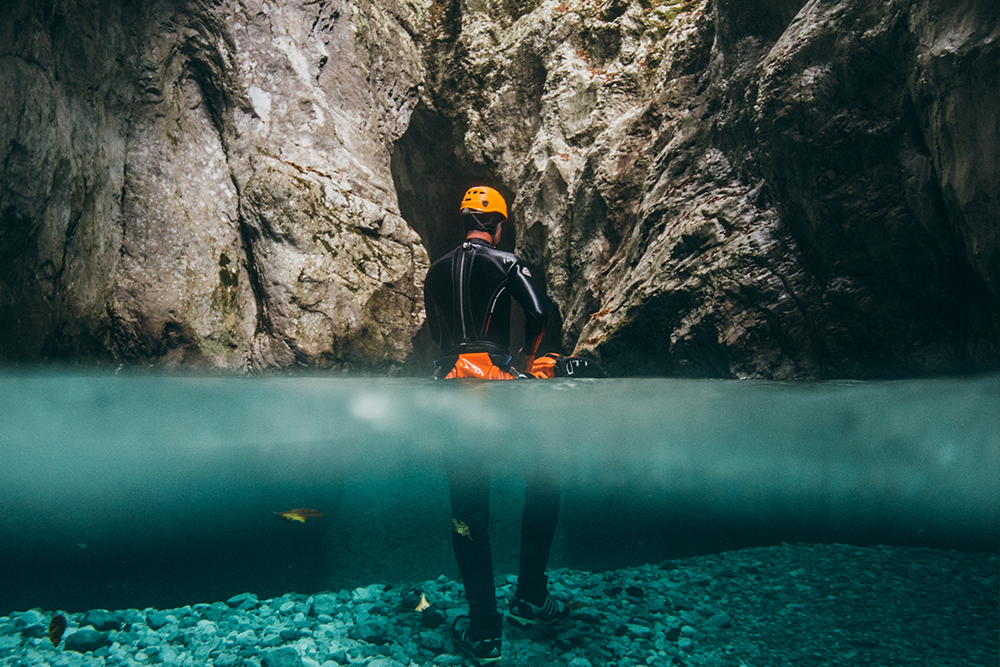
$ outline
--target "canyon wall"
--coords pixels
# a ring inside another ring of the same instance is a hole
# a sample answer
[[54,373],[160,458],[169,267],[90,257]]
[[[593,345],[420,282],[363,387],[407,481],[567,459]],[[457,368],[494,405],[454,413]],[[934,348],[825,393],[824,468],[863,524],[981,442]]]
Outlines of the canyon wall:
[[0,289],[0,360],[109,359],[117,363],[255,369],[306,366],[365,372],[426,371],[421,362],[430,356],[420,296],[425,268],[460,236],[453,210],[465,188],[480,181],[501,189],[512,206],[506,242],[537,267],[555,307],[547,343],[554,349],[597,357],[611,374],[713,377],[880,377],[994,370],[1000,366],[1000,7],[988,0],[844,1],[462,0],[263,2],[53,0],[47,3],[14,2],[0,19]]
[[454,150],[469,163],[490,169],[514,193],[520,252],[544,269],[548,291],[560,308],[563,349],[598,357],[611,373],[729,377],[867,377],[981,370],[997,366],[1000,295],[998,173],[1000,66],[998,7],[988,2],[717,2],[682,3],[546,2],[512,23],[503,21],[504,7],[463,5],[438,48],[432,109],[456,125]]
[[429,261],[420,240],[399,215],[389,168],[392,146],[405,130],[424,70],[404,7],[322,2],[301,5],[261,2],[21,2],[4,21],[0,150],[4,166],[0,194],[2,281],[0,315],[9,324],[0,338],[0,355],[8,359],[106,357],[132,364],[192,365],[238,369],[304,365],[345,369],[390,367],[405,360],[422,319],[421,284]]

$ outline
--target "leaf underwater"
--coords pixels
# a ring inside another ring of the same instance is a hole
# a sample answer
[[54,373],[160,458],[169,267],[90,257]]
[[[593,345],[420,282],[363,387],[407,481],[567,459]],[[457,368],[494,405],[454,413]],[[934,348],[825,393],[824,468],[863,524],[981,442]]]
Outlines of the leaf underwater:
[[281,512],[275,512],[282,520],[287,521],[305,522],[307,519],[311,518],[324,517],[323,513],[317,510],[309,508],[299,508]]
[[457,519],[453,519],[453,526],[454,532],[463,537],[467,538],[471,540],[472,538],[470,529],[467,524]]
[[57,614],[51,618],[48,630],[48,636],[53,646],[58,646],[61,640],[63,634],[67,626],[67,622],[64,616]]

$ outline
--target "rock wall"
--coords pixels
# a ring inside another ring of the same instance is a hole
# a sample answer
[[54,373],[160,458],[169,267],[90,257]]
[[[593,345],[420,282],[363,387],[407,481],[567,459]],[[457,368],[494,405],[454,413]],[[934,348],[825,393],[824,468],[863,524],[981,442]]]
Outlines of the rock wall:
[[505,6],[463,2],[438,52],[436,87],[427,104],[456,125],[454,151],[470,164],[488,168],[513,193],[520,251],[544,269],[550,294],[561,310],[563,349],[598,356],[612,373],[737,377],[868,377],[996,369],[1000,315],[1000,271],[997,262],[1000,66],[998,6],[988,2],[670,2],[550,1],[514,21],[503,21]]
[[389,168],[391,147],[406,128],[424,68],[410,36],[412,18],[404,6],[325,1],[303,4],[187,2],[18,2],[3,25],[4,99],[0,104],[0,157],[4,166],[0,192],[2,282],[0,316],[14,324],[0,335],[0,354],[7,359],[91,355],[141,363],[204,365],[236,369],[301,365],[346,368],[381,368],[403,361],[424,315],[419,293],[428,258],[420,240],[399,215]]
[[612,374],[732,377],[875,377],[988,370],[1000,367],[1000,46],[1000,8],[993,1],[609,0],[328,0],[299,4],[281,2],[49,0],[43,3],[13,2],[0,24],[0,165],[0,359],[97,357],[135,363],[207,365],[233,369],[303,366],[382,371],[429,356],[420,297],[425,268],[457,240],[454,205],[467,186],[484,180],[508,195],[513,215],[505,243],[538,265],[556,309],[548,344],[563,351],[597,356]]

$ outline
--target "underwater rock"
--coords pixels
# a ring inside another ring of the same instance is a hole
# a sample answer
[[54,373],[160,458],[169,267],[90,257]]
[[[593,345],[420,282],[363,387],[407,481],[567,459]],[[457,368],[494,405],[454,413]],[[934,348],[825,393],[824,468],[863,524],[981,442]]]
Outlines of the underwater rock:
[[284,647],[265,651],[261,655],[261,663],[262,667],[300,667],[304,664],[302,660],[294,649],[290,647]]
[[14,628],[20,631],[30,626],[39,625],[44,624],[44,616],[37,611],[33,609],[25,612],[14,620]]
[[[48,636],[48,629],[45,625],[39,624],[25,626],[21,631],[22,637],[35,638],[40,638]],[[58,638],[52,643],[57,644],[58,642]]]
[[84,627],[71,634],[66,635],[64,645],[65,650],[81,653],[86,653],[95,651],[111,644],[108,633],[104,632],[100,632],[90,627]]
[[121,630],[124,624],[124,620],[120,612],[110,612],[106,610],[95,609],[87,611],[82,621],[82,625],[89,625],[99,631],[106,632],[114,630]]
[[153,630],[159,630],[173,620],[175,620],[167,611],[149,610],[146,614],[146,624]]
[[406,667],[403,664],[395,660],[388,658],[375,658],[375,659],[367,663],[368,667]]
[[389,626],[384,618],[378,617],[367,618],[358,622],[349,629],[348,634],[350,638],[362,641],[377,646],[383,645],[390,641],[391,632]]
[[336,594],[324,593],[313,596],[311,609],[309,613],[314,616],[324,615],[332,615],[336,613],[341,604]]
[[204,607],[201,611],[202,618],[217,623],[230,616],[231,612],[229,605],[226,603],[220,602],[216,602]]
[[243,611],[258,607],[259,603],[257,596],[252,593],[242,593],[229,598],[225,604]]
[[704,628],[713,629],[724,629],[730,627],[732,624],[732,619],[728,614],[721,612],[710,617],[703,625]]
[[236,667],[243,663],[242,659],[238,656],[231,653],[221,653],[214,659],[213,664],[216,667]]

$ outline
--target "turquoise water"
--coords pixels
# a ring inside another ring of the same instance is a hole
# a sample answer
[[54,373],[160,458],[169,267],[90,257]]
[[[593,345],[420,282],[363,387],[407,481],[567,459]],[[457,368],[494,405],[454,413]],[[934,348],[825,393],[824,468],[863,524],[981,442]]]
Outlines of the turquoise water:
[[[541,458],[561,471],[564,482],[563,511],[551,564],[597,570],[751,545],[792,541],[901,544],[992,551],[1000,542],[1000,376],[873,383],[789,383],[632,379],[464,384],[411,379],[349,379],[312,376],[251,378],[9,373],[0,377],[0,543],[3,608],[137,608],[221,599],[251,589],[262,596],[340,588],[378,581],[425,579],[454,571],[442,453],[452,447],[486,447],[495,465],[493,529],[498,572],[514,571],[520,504],[519,472],[524,462]],[[276,512],[302,507],[318,509],[325,516],[302,523],[281,521]]]

